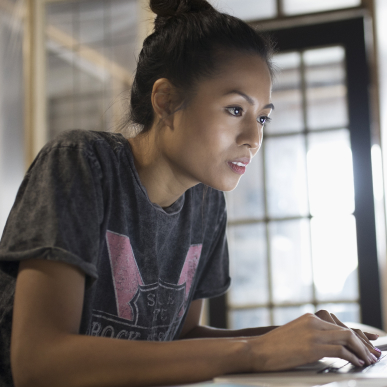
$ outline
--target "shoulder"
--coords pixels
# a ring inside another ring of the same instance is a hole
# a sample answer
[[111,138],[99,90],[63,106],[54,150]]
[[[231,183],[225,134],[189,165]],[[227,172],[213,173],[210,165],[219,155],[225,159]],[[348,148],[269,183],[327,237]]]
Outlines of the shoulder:
[[29,176],[33,171],[45,169],[48,170],[60,170],[62,174],[64,171],[73,169],[73,172],[78,171],[88,166],[101,178],[103,169],[117,164],[127,141],[121,134],[82,130],[70,130],[62,133],[47,143],[41,150],[28,169],[26,176]]
[[96,147],[97,146],[103,146],[114,150],[120,147],[124,147],[126,140],[121,134],[116,133],[81,130],[72,130],[66,131],[60,134],[52,140],[48,142],[42,150],[43,151],[49,151],[54,148],[75,148],[88,150]]
[[37,161],[50,155],[50,159],[54,160],[59,157],[64,161],[68,159],[80,158],[88,159],[91,163],[96,165],[113,163],[119,159],[123,149],[128,146],[128,142],[121,134],[117,133],[103,132],[83,130],[70,130],[62,133],[47,143],[42,149],[32,165]]

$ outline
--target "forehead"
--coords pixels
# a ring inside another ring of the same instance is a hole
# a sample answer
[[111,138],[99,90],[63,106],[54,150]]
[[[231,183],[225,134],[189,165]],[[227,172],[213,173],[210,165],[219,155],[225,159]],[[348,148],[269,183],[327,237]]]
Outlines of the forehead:
[[267,65],[263,59],[257,55],[241,54],[235,54],[228,58],[221,59],[216,71],[214,75],[210,78],[203,79],[198,85],[199,91],[214,94],[226,94],[231,90],[239,90],[246,94],[254,96],[256,98],[269,100],[270,96],[272,83],[270,73]]

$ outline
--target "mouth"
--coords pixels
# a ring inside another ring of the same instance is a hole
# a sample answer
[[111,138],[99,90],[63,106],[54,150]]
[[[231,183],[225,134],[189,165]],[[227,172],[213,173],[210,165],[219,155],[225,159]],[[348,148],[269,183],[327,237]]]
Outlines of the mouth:
[[246,165],[249,163],[235,162],[228,162],[228,164],[231,170],[237,174],[242,175],[244,174],[246,170]]

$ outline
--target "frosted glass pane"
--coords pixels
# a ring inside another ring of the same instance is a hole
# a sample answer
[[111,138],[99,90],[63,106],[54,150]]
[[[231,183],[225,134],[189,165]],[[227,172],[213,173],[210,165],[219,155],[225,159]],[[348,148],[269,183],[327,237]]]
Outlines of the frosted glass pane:
[[101,27],[104,23],[104,19],[109,11],[104,5],[102,0],[94,0],[93,2],[87,1],[79,2],[78,6],[79,24],[78,30],[76,31],[78,36],[79,42],[81,44],[91,44],[98,41],[99,43],[105,39],[106,31]]
[[316,291],[316,298],[321,301],[336,300],[356,300],[358,297],[358,266],[355,219],[353,215],[348,216],[314,217],[311,221],[312,253],[314,280]]
[[228,296],[228,300],[231,305],[244,305],[262,303],[268,302],[267,260],[266,255],[266,236],[264,224],[255,224],[253,225],[233,226],[228,228],[228,234],[230,253],[230,264],[232,283]]
[[269,225],[270,245],[272,272],[273,299],[274,303],[293,302],[311,302],[313,297],[312,292],[312,274],[310,250],[310,241],[309,220],[301,220],[271,222]]
[[68,35],[74,37],[73,33],[74,27],[73,19],[74,9],[74,2],[56,2],[52,3],[46,4],[45,10],[46,16],[46,20],[47,26],[53,26]]
[[315,310],[313,304],[305,304],[305,305],[293,307],[275,307],[273,311],[274,317],[274,325],[283,325],[301,316],[306,313],[314,313]]
[[269,134],[295,132],[301,132],[304,127],[303,123],[302,104],[302,95],[301,90],[295,89],[286,89],[282,90],[273,90],[272,99],[275,109],[272,113],[271,116],[272,121],[265,125],[265,132]]
[[263,218],[265,214],[264,205],[263,169],[262,152],[258,152],[258,154],[253,158],[251,163],[247,166],[246,171],[240,180],[237,187],[232,191],[226,193],[228,216],[229,220],[259,218]]
[[355,322],[360,323],[360,309],[359,304],[355,303],[328,303],[326,304],[321,304],[317,305],[317,310],[323,309],[337,316],[340,321],[345,322]]
[[122,122],[123,112],[121,107],[132,82],[132,75],[136,65],[138,18],[138,3],[134,0],[113,0],[108,2],[100,0],[76,1],[48,3],[45,6],[46,16],[46,55],[47,61],[46,84],[47,104],[49,108],[48,130],[50,138],[65,130],[75,128],[101,130],[111,130],[119,127]]
[[349,214],[353,213],[355,207],[352,156],[350,144],[349,132],[346,128],[341,130],[310,134],[308,138],[308,148],[307,159],[310,209],[312,215],[343,214]]
[[230,329],[240,329],[252,327],[263,326],[270,326],[270,314],[268,308],[258,308],[256,309],[239,310],[231,311],[229,314]]
[[239,18],[243,20],[255,20],[275,17],[277,13],[276,0],[208,0],[214,7],[220,11],[234,16]]
[[301,58],[299,52],[290,52],[286,53],[283,53],[277,54],[273,56],[273,63],[274,63],[276,68],[277,68],[281,71],[297,68],[299,67],[301,62]]
[[[20,0],[0,4],[0,10],[0,108],[0,222],[0,235],[2,235],[6,221],[25,173],[26,162],[24,153],[25,149],[24,106],[25,95],[23,69],[24,62],[23,57],[23,25],[19,11],[24,10],[25,2]],[[4,11],[4,6],[8,8],[9,12]]]
[[283,6],[285,14],[290,15],[308,13],[323,11],[334,9],[353,7],[361,5],[361,0],[283,0]]
[[268,215],[274,217],[294,216],[301,215],[307,215],[308,211],[306,179],[306,157],[304,136],[300,135],[277,138],[268,138],[264,140],[267,189]]
[[329,64],[334,64],[344,62],[345,58],[345,49],[341,46],[331,46],[333,47],[328,47],[308,50],[304,52],[303,56],[304,62],[306,66],[315,66]]
[[304,53],[306,89],[307,115],[307,124],[309,129],[316,129],[334,127],[346,126],[348,122],[347,111],[347,96],[346,79],[344,61],[344,48],[337,46],[328,48],[309,50]]
[[301,131],[304,127],[303,123],[301,82],[301,74],[300,69],[301,57],[299,53],[295,52],[290,53],[275,55],[273,61],[279,72],[275,79],[272,94],[272,100],[275,108],[271,115],[272,120],[269,124],[265,125],[265,130],[267,134],[293,132]]

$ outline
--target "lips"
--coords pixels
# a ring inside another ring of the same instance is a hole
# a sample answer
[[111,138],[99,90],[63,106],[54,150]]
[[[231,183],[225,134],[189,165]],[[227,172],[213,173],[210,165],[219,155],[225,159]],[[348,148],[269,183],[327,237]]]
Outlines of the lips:
[[228,164],[231,170],[236,173],[240,175],[242,175],[244,174],[246,170],[246,166],[250,163],[250,158],[244,157],[242,158],[235,159],[233,160],[228,162]]

